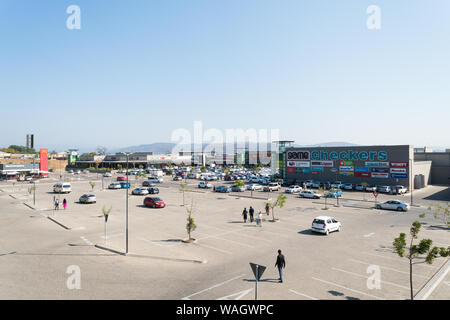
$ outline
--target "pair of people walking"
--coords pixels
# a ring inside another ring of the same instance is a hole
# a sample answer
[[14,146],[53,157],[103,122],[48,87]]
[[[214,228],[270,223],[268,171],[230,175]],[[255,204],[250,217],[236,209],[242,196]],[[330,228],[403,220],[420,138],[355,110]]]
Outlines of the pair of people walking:
[[[253,207],[251,205],[249,211],[247,211],[247,208],[244,208],[242,214],[244,222],[245,224],[247,221],[248,216],[251,223],[253,223],[255,220],[254,215],[255,211]],[[262,215],[261,211],[260,211],[257,218],[256,219],[256,224],[260,226],[262,226]]]
[[[54,200],[55,210],[59,210],[59,199],[56,199]],[[62,204],[64,209],[65,210],[67,206],[67,201],[64,197],[63,202]]]

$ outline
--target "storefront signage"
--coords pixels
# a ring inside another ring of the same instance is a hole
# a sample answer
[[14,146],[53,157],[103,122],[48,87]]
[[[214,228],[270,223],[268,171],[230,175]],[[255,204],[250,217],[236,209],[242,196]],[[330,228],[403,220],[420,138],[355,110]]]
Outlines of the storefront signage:
[[354,171],[354,167],[352,166],[340,166],[340,171],[346,171],[346,172],[350,171]]
[[334,161],[311,161],[311,166],[326,167],[333,167],[334,165]]
[[310,160],[310,152],[308,151],[288,151],[287,154],[287,160]]
[[48,149],[40,149],[40,174],[43,175],[48,175]]
[[354,165],[353,161],[345,161],[341,160],[340,162],[339,160],[340,166],[352,166]]
[[311,167],[311,171],[314,172],[322,172],[323,171],[323,167]]
[[407,173],[407,169],[405,168],[391,168],[390,171],[390,173],[404,174]]
[[402,179],[408,178],[408,174],[403,174],[391,173],[391,177],[393,178]]
[[366,173],[370,172],[370,168],[366,167],[355,167],[355,172],[366,172]]
[[391,167],[408,167],[408,162],[392,162],[390,163]]
[[389,162],[365,162],[365,166],[368,167],[389,167]]
[[371,175],[372,178],[389,178],[389,173],[388,173],[372,172]]
[[354,176],[354,172],[352,170],[351,172],[345,171],[340,171],[339,174],[343,176]]
[[303,168],[310,167],[310,162],[308,161],[288,161],[287,163],[287,167],[298,167]]
[[384,173],[389,173],[389,169],[387,168],[371,168],[372,173],[373,172]]
[[[310,155],[312,160],[332,160],[355,161],[374,161],[378,160],[379,161],[388,161],[388,153],[385,151],[357,151],[351,150],[343,151],[337,152],[339,151],[333,151],[329,152],[324,150],[313,150]],[[303,160],[302,158],[297,160]]]
[[355,171],[354,176],[359,177],[368,177],[366,178],[370,177],[370,172],[356,172]]

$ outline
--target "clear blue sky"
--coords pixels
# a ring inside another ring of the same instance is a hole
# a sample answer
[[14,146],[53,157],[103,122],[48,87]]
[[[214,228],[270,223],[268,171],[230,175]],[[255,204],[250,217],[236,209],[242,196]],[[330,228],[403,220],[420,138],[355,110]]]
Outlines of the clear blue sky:
[[[384,144],[449,145],[450,93],[450,0],[347,0],[343,1],[257,0],[70,0],[47,1],[0,0],[0,146],[25,143],[26,133],[35,133],[37,147],[61,148],[106,146],[110,148],[157,142],[169,142],[173,130],[179,128],[192,129],[194,120],[202,120],[205,128],[268,128],[280,128],[281,138],[296,140],[299,145],[329,141],[345,141],[360,144]],[[81,30],[68,30],[66,9],[71,3],[81,7]],[[381,7],[381,30],[368,30],[366,8],[373,4]]]

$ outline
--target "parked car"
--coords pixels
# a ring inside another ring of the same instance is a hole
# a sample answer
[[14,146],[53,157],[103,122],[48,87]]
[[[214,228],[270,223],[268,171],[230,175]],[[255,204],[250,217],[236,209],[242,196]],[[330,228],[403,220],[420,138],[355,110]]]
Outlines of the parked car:
[[351,183],[347,183],[343,185],[343,189],[346,190],[354,190],[355,186]]
[[177,175],[177,177],[176,175],[173,179],[173,181],[181,181],[184,179],[182,177]]
[[382,203],[377,203],[375,206],[376,209],[397,210],[395,211],[407,211],[410,209],[410,205],[407,203],[397,200],[390,200]]
[[219,186],[215,188],[215,192],[227,193],[231,192],[231,188],[224,185],[220,185],[222,186]]
[[149,183],[160,183],[164,180],[160,177],[148,177],[146,181]]
[[166,207],[166,203],[160,198],[156,197],[146,197],[143,202],[144,206],[154,208],[164,208]]
[[363,185],[359,184],[355,185],[355,190],[360,191],[364,191],[365,189]]
[[326,193],[326,197],[334,198],[341,197],[342,195],[342,191],[339,189],[333,189],[331,190]]
[[89,174],[90,172],[90,171],[86,169],[82,171],[84,174]]
[[92,194],[86,194],[82,195],[79,199],[79,202],[82,203],[96,203],[96,196]]
[[120,189],[122,188],[121,183],[111,183],[108,187],[108,189]]
[[151,187],[147,188],[149,194],[159,194],[159,189],[156,187]]
[[112,177],[112,174],[109,172],[105,172],[103,175],[103,177]]
[[378,186],[377,189],[378,192],[383,193],[391,193],[391,187],[389,186]]
[[319,199],[320,197],[320,195],[311,190],[304,190],[299,193],[299,197],[304,198],[308,198]]
[[311,184],[311,188],[315,188],[317,189],[321,187],[321,183],[318,181],[313,181]]
[[377,187],[375,186],[368,185],[367,187],[366,185],[365,191],[370,192],[372,192],[377,191]]
[[306,187],[311,188],[313,181],[311,180],[306,180],[304,183]]
[[147,188],[136,188],[132,190],[132,194],[135,195],[145,195],[149,194],[149,192]]
[[125,182],[121,182],[120,184],[122,189],[129,189],[131,184],[128,182],[129,183]]
[[147,180],[146,180],[142,182],[142,186],[145,187],[152,187],[156,185],[154,182]]
[[396,185],[391,188],[391,193],[394,194],[403,194],[407,193],[407,188],[401,185]]
[[59,182],[61,183],[56,183],[53,187],[53,192],[56,193],[70,193],[72,191],[70,183],[65,183]]
[[281,187],[278,183],[274,182],[269,183],[267,186],[264,187],[263,191],[269,192],[276,191],[280,190],[281,188]]
[[244,192],[245,190],[245,186],[232,186],[231,189],[234,192]]
[[291,194],[300,192],[301,190],[302,192],[302,187],[301,187],[297,185],[293,185],[285,189],[285,193],[291,193]]
[[341,226],[340,222],[335,219],[335,218],[327,216],[319,216],[314,219],[312,223],[311,231],[313,232],[317,232],[329,235],[330,232],[336,231],[340,232]]
[[342,189],[344,185],[342,182],[343,181],[335,181],[335,182],[331,184],[332,189],[333,188]]
[[213,187],[214,186],[210,183],[203,181],[201,181],[200,183],[199,181],[198,188],[209,189]]
[[247,186],[247,190],[252,191],[262,190],[263,188],[264,187],[258,184],[252,183],[254,184],[250,184]]
[[37,183],[39,182],[39,179],[33,178],[30,180],[30,183],[34,183],[32,184]]
[[118,176],[116,180],[119,181],[126,181],[127,180],[126,177],[120,176]]

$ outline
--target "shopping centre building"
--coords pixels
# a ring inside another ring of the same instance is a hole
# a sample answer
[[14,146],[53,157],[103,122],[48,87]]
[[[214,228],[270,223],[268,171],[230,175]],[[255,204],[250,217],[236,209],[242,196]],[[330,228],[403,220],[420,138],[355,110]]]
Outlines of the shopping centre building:
[[413,145],[383,145],[381,146],[322,147],[291,147],[285,148],[280,162],[283,166],[280,170],[284,178],[289,181],[298,182],[309,180],[324,182],[342,181],[344,183],[360,184],[364,182],[370,185],[402,185],[410,189],[420,189],[431,183],[431,169],[432,161],[415,159]]

